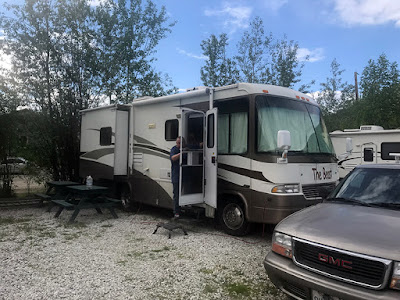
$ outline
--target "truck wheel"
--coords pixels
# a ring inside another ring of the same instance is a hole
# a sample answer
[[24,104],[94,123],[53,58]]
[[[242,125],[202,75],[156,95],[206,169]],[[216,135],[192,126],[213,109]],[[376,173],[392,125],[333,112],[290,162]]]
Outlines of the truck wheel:
[[243,204],[236,200],[226,201],[222,202],[222,207],[218,211],[219,220],[223,227],[225,232],[231,235],[238,236],[242,236],[247,234],[250,229],[250,225],[245,216],[245,210]]
[[131,194],[131,192],[128,186],[123,186],[120,193],[120,198],[122,205],[123,209],[126,211],[131,211],[133,207],[133,200]]

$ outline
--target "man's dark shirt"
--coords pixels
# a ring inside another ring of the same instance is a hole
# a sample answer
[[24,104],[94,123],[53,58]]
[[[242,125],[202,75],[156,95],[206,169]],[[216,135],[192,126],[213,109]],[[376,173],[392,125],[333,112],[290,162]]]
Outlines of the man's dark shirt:
[[178,159],[174,161],[172,160],[172,156],[176,155],[176,154],[180,153],[180,149],[176,146],[175,146],[171,149],[170,153],[171,167],[171,179],[172,183],[179,183],[179,171],[180,173],[179,166],[179,159]]

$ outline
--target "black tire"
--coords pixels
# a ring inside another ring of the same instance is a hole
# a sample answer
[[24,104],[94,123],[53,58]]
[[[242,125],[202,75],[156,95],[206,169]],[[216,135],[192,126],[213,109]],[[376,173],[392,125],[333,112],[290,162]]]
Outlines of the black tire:
[[247,234],[250,230],[250,223],[246,220],[245,213],[245,209],[243,204],[241,201],[234,199],[230,200],[224,200],[220,202],[221,206],[218,210],[218,215],[219,221],[223,228],[225,232],[231,235],[236,236],[242,236]]
[[120,191],[120,198],[122,206],[122,208],[126,211],[132,211],[133,209],[134,203],[130,189],[127,185],[124,185]]

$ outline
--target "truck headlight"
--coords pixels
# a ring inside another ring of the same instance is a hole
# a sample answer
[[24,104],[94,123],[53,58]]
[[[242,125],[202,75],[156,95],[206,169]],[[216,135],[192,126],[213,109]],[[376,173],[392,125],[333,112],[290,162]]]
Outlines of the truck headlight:
[[299,184],[286,184],[284,185],[279,185],[272,188],[271,192],[274,193],[299,193],[300,191],[300,189]]
[[290,258],[292,258],[292,237],[288,235],[280,233],[281,232],[275,232],[273,233],[272,242],[272,251],[283,256]]
[[390,288],[400,290],[400,262],[395,262],[391,281],[390,286]]

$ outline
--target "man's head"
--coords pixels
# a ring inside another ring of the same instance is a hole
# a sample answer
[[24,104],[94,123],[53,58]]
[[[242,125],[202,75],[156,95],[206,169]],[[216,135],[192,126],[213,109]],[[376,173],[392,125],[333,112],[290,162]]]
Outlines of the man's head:
[[176,145],[179,149],[181,146],[181,142],[182,144],[182,146],[183,148],[187,146],[186,145],[185,138],[180,136],[178,136],[176,140]]

